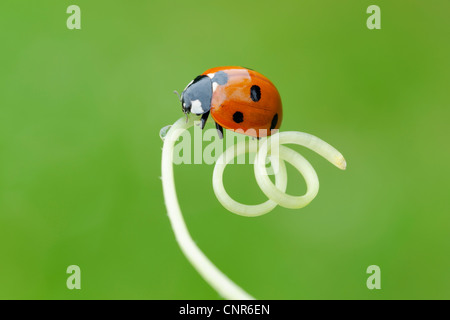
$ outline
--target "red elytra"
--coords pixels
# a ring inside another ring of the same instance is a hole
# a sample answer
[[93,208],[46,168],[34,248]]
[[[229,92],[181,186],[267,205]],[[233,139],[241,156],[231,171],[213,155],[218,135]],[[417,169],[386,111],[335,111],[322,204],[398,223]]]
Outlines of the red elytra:
[[231,66],[218,67],[207,70],[201,75],[211,75],[221,71],[225,72],[228,77],[226,84],[217,86],[213,92],[212,96],[210,113],[215,122],[224,128],[256,137],[262,137],[271,135],[271,130],[280,128],[282,120],[282,105],[281,98],[278,91],[272,82],[263,75],[253,70],[241,67]]

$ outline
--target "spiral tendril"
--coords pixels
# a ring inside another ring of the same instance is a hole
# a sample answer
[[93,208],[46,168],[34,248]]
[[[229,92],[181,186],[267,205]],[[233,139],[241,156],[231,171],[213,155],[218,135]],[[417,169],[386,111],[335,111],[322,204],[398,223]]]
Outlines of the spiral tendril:
[[[233,200],[226,191],[223,185],[223,173],[226,167],[231,161],[235,157],[255,149],[248,146],[245,141],[237,144],[236,153],[233,146],[229,147],[219,158],[216,163],[213,174],[213,186],[216,196],[221,204],[230,211],[237,214],[251,217],[263,215],[269,212],[278,205],[287,208],[296,209],[301,208],[307,205],[314,199],[318,192],[319,188],[319,182],[318,177],[313,167],[305,158],[295,151],[282,144],[295,144],[304,146],[316,152],[339,168],[345,170],[346,164],[344,157],[337,150],[327,143],[320,139],[310,134],[299,132],[281,132],[264,140],[257,153],[254,164],[254,173],[258,184],[260,188],[267,197],[267,201],[258,205],[246,205]],[[304,177],[307,187],[307,191],[305,195],[299,196],[286,195],[287,178],[285,162],[287,162],[294,166]],[[265,164],[266,156],[270,159],[272,166],[279,167],[275,172],[275,186],[270,179]]]

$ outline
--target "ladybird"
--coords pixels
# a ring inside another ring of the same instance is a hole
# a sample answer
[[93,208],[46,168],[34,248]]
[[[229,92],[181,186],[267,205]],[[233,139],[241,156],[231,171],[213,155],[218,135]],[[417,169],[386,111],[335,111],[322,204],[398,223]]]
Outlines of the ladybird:
[[191,113],[201,116],[201,128],[203,129],[210,114],[216,124],[220,139],[223,137],[223,128],[247,134],[258,138],[271,135],[271,130],[280,128],[282,118],[282,105],[279,92],[270,80],[258,72],[247,68],[232,66],[211,68],[190,82],[183,91],[180,98],[183,112],[187,115]]

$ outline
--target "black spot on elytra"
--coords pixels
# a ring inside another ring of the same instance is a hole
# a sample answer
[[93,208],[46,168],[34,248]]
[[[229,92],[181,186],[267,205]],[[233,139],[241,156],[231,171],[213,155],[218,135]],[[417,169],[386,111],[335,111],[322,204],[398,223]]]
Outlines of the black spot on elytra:
[[250,93],[251,98],[254,102],[258,102],[261,98],[261,90],[259,86],[255,85],[254,84],[251,88]]
[[237,123],[239,123],[243,122],[243,114],[240,112],[238,111],[234,113],[233,116],[233,121]]
[[278,114],[275,114],[273,118],[271,123],[270,130],[274,129],[276,127],[278,120]]

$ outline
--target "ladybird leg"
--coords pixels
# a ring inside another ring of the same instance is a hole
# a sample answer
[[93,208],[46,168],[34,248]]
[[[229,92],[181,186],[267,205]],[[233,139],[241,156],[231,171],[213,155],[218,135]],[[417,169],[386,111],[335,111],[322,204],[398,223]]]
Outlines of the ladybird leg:
[[218,135],[220,139],[223,139],[223,127],[221,126],[216,122],[216,128],[218,132]]
[[205,112],[207,113],[202,114],[201,119],[201,123],[200,128],[203,129],[205,125],[207,120],[210,113],[210,111]]

